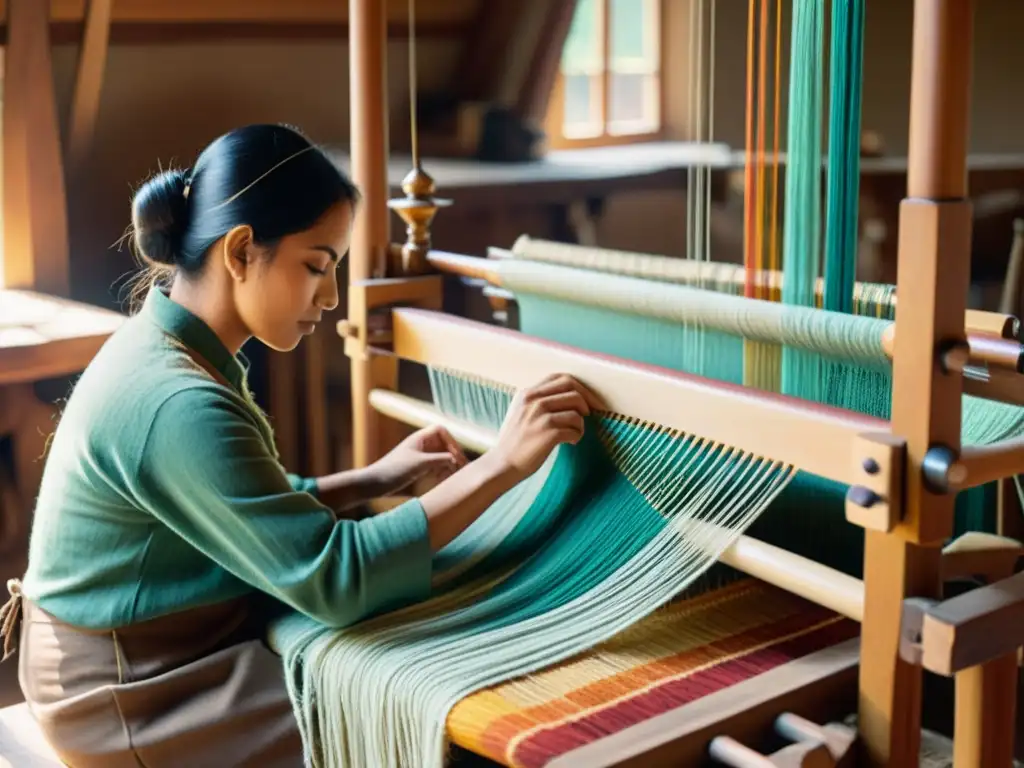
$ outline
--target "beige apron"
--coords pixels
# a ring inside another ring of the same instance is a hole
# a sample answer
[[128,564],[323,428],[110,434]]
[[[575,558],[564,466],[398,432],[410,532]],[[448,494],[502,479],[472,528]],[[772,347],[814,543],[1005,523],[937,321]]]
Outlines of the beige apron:
[[8,583],[11,596],[0,615],[6,657],[14,648],[14,633],[20,628],[19,681],[29,707],[50,744],[66,764],[75,768],[220,768],[249,766],[295,768],[302,766],[302,745],[284,683],[282,662],[261,640],[265,627],[249,598],[190,610],[109,631],[89,631],[62,623],[20,595],[20,583]]

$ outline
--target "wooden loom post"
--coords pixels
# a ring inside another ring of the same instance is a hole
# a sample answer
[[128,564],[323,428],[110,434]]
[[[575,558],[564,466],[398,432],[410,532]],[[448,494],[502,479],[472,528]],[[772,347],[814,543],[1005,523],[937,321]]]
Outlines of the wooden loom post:
[[353,465],[358,468],[370,464],[385,452],[384,421],[369,404],[369,392],[376,387],[397,389],[397,360],[367,353],[369,314],[360,283],[382,274],[390,240],[388,201],[388,140],[386,56],[387,21],[385,0],[350,0],[349,39],[350,52],[351,148],[353,182],[361,189],[363,199],[357,210],[349,258],[348,319],[353,336],[346,340],[346,351],[350,359],[353,416]]
[[965,186],[973,28],[973,0],[915,0],[914,16],[907,198],[901,203],[897,292],[899,301],[893,370],[892,431],[907,441],[904,517],[891,534],[867,530],[865,557],[865,616],[861,645],[859,721],[866,765],[917,765],[920,745],[921,711],[921,669],[900,659],[898,652],[902,603],[906,597],[938,598],[940,588],[941,544],[952,532],[954,495],[931,492],[922,472],[926,452],[938,444],[959,453],[962,385],[960,374],[943,372],[937,361],[943,345],[963,340],[970,257],[971,211]]

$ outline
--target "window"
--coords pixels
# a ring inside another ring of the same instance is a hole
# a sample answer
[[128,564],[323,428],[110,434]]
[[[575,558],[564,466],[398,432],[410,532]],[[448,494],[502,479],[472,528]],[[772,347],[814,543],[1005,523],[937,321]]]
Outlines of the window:
[[658,138],[661,127],[661,0],[579,0],[565,45],[548,112],[547,129],[550,144],[554,147],[609,145]]

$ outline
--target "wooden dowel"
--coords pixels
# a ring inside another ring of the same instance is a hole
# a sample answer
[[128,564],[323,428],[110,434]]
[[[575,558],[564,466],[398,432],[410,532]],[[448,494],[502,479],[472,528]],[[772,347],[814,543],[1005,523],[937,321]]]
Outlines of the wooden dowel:
[[771,760],[747,747],[730,737],[719,736],[712,740],[709,746],[709,755],[715,760],[733,768],[774,768],[774,764]]
[[[859,622],[863,617],[863,581],[811,560],[745,535],[721,553],[720,562]],[[431,404],[397,393],[385,390],[375,390],[370,393],[370,402],[380,413],[415,427],[438,425],[445,427],[460,444],[477,453],[484,453],[496,444],[497,434],[473,424],[444,415]]]
[[499,288],[502,284],[500,273],[494,264],[487,259],[432,249],[427,256],[427,261],[433,268],[445,273],[482,280]]
[[1002,338],[992,335],[976,333],[969,333],[967,336],[969,361],[1015,370],[1019,372],[1024,370],[1024,347],[1016,340]]
[[989,334],[1006,339],[1019,339],[1020,333],[1020,320],[1013,314],[967,309],[965,317],[965,328],[970,331]]
[[[969,328],[966,337],[968,352],[968,364],[991,366],[1018,372],[1024,367],[1024,345],[1015,340],[1002,338],[986,333],[972,333]],[[896,346],[896,324],[893,323],[886,328],[882,338],[883,347],[890,360],[894,358]],[[965,315],[965,322],[969,319]]]
[[981,446],[966,446],[962,448],[958,462],[959,470],[963,472],[964,480],[957,487],[964,488],[975,487],[1020,474],[1024,474],[1024,438],[1015,438]]

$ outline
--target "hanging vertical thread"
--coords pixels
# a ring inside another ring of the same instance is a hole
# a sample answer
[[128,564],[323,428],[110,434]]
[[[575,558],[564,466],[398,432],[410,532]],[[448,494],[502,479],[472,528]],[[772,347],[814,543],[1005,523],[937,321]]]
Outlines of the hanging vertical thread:
[[[758,37],[757,115],[757,148],[755,208],[756,221],[755,226],[755,267],[758,273],[763,273],[765,266],[765,246],[764,237],[766,225],[765,186],[765,154],[766,150],[765,141],[767,71],[767,25],[769,0],[762,0],[760,5]],[[765,298],[763,282],[759,281],[754,294],[758,298]]]
[[778,271],[780,266],[778,217],[779,219],[779,197],[780,137],[781,133],[780,124],[781,64],[781,36],[782,22],[781,18],[782,0],[776,0],[774,60],[774,71],[773,138],[772,169],[771,216],[770,250],[769,267],[773,272]]
[[[786,187],[785,194],[783,281],[783,303],[814,307],[816,281],[818,276],[821,238],[821,167],[822,155],[820,125],[822,110],[822,69],[820,64],[824,37],[824,0],[802,0],[793,6],[793,25],[790,68]],[[785,348],[782,361],[782,391],[811,400],[819,400],[819,361],[791,348]]]
[[825,309],[849,313],[853,311],[853,295],[856,267],[859,184],[863,39],[865,8],[863,0],[834,0],[832,9],[830,84],[829,137],[827,177],[827,207],[823,305]]
[[755,15],[757,0],[749,0],[748,9],[748,38],[747,42],[746,97],[745,165],[744,192],[744,264],[746,268],[745,293],[747,297],[754,297],[754,235],[753,231],[754,211],[753,197],[754,189],[754,85],[755,39]]

